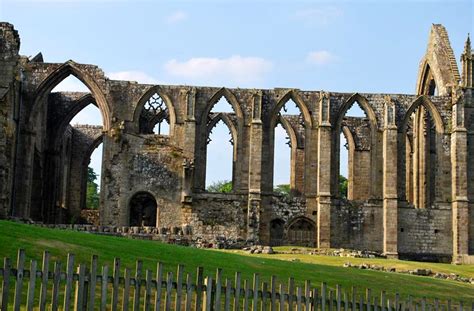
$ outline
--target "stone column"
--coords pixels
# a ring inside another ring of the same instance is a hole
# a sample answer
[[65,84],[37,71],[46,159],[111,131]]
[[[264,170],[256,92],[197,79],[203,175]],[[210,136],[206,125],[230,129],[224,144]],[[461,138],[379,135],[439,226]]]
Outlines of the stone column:
[[398,230],[398,196],[396,179],[397,181],[397,138],[398,134],[395,122],[395,105],[389,96],[385,100],[385,120],[383,134],[383,251],[386,256],[390,258],[398,258],[397,238]]
[[453,263],[462,263],[462,257],[468,254],[468,225],[469,223],[467,189],[467,132],[464,126],[464,113],[463,100],[452,99],[457,101],[453,106],[453,123],[454,127],[451,136],[451,153],[452,175],[452,219],[453,241]]
[[262,126],[261,115],[262,95],[262,91],[256,91],[253,96],[252,111],[252,119],[250,127],[249,160],[249,182],[248,210],[247,217],[247,240],[257,243],[262,239],[269,243],[268,230],[263,230],[267,226],[260,227],[261,201],[261,186],[262,164]]
[[320,98],[319,109],[318,145],[318,170],[317,193],[317,248],[330,248],[331,211],[331,195],[330,191],[331,187],[331,145],[332,131],[330,121],[330,101],[329,94],[321,92]]

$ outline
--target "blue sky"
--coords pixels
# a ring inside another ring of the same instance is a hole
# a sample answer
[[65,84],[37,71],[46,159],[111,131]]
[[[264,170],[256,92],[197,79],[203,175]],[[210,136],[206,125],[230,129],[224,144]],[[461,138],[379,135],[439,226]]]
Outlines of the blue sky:
[[[21,53],[31,57],[41,51],[48,62],[63,62],[71,58],[77,62],[97,64],[111,78],[136,80],[149,83],[207,85],[235,87],[294,87],[302,89],[354,92],[395,93],[414,93],[418,66],[425,49],[431,23],[442,23],[447,29],[458,62],[468,32],[473,33],[473,1],[230,1],[184,1],[40,0],[0,0],[0,19],[14,24],[21,37]],[[276,183],[283,183],[285,176],[276,176]]]

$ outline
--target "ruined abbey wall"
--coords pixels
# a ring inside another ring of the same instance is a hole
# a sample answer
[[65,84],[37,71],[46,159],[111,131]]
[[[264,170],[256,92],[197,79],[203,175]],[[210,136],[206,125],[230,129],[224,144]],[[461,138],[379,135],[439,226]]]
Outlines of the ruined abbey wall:
[[[386,94],[346,93],[292,89],[236,89],[217,87],[154,85],[108,79],[99,67],[70,61],[61,64],[44,62],[41,54],[29,59],[18,54],[19,38],[12,25],[0,23],[1,34],[0,110],[0,216],[30,218],[49,223],[70,223],[78,220],[85,205],[85,179],[91,153],[98,144],[103,143],[103,157],[100,208],[100,223],[105,226],[155,226],[163,232],[181,231],[206,240],[221,239],[251,243],[303,245],[323,248],[338,247],[375,250],[394,257],[407,256],[423,259],[451,259],[456,262],[469,262],[474,254],[474,114],[472,94],[472,53],[469,41],[462,56],[460,75],[444,26],[432,25],[427,51],[421,62],[416,94]],[[207,144],[212,129],[221,120],[230,130],[233,147],[232,193],[210,193],[206,191]],[[291,195],[285,197],[274,192],[274,130],[279,123],[287,131],[291,148]],[[88,104],[97,105],[103,117],[103,127],[68,125],[73,117]],[[340,133],[346,138],[349,157],[348,194],[344,195],[339,192]],[[90,89],[89,93],[52,93],[53,88],[70,75],[74,75]],[[211,109],[223,97],[232,107],[233,113],[215,112]],[[346,113],[353,104],[357,104],[365,111],[365,117],[347,117]],[[300,111],[299,115],[286,115],[281,107],[292,100]],[[169,123],[169,134],[153,134],[153,127],[164,120]]]

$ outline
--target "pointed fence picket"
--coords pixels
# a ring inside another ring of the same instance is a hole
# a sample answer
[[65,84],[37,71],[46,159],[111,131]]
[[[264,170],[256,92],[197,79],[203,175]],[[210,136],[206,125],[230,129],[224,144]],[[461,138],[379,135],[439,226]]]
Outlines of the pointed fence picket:
[[461,301],[454,303],[450,300],[443,303],[437,298],[430,302],[425,298],[415,302],[411,296],[404,300],[397,294],[390,298],[384,290],[377,296],[368,288],[364,294],[353,287],[348,292],[338,285],[334,288],[329,288],[325,282],[317,289],[307,280],[303,286],[295,284],[294,279],[290,277],[287,283],[278,282],[276,276],[272,276],[269,283],[262,280],[259,274],[255,273],[252,280],[242,279],[241,272],[236,272],[233,281],[224,277],[222,269],[217,269],[215,276],[204,276],[204,270],[200,266],[197,270],[195,283],[183,265],[178,265],[176,273],[170,272],[164,273],[163,263],[157,263],[156,271],[144,270],[142,261],[137,261],[133,278],[130,269],[125,267],[121,270],[120,259],[116,258],[113,263],[113,269],[106,265],[99,269],[97,256],[93,255],[89,266],[82,264],[76,265],[74,254],[68,254],[64,272],[62,263],[56,260],[50,271],[50,254],[44,251],[41,270],[35,260],[31,260],[28,269],[25,263],[26,257],[24,250],[19,250],[15,268],[9,258],[4,258],[3,266],[0,270],[0,310],[72,310],[76,311],[97,310],[141,310],[150,311],[165,310],[188,311],[192,310],[227,311],[249,310],[256,311],[288,311],[292,310],[303,311],[385,311],[474,310],[474,303],[468,306]]

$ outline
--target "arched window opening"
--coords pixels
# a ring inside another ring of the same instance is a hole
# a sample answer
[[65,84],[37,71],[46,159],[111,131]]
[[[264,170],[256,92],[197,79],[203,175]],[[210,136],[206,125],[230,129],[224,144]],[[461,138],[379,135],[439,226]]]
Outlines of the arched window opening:
[[309,247],[314,247],[315,235],[316,229],[314,223],[308,219],[304,218],[299,218],[290,225],[288,229],[288,241],[290,245],[293,245]]
[[275,219],[270,222],[270,245],[273,246],[280,246],[284,244],[284,221],[281,219]]
[[236,123],[236,117],[233,108],[224,96],[212,107],[208,117],[207,127],[206,156],[206,170],[205,189],[210,192],[216,192],[227,193],[234,191],[234,174],[236,158],[235,134],[232,129]]
[[344,199],[348,199],[348,191],[349,169],[351,160],[349,156],[349,144],[347,138],[341,130],[340,139],[340,159],[339,182],[339,193],[340,197]]
[[286,130],[285,130],[282,125],[280,121],[275,129],[275,138],[274,143],[275,147],[274,160],[274,192],[284,195],[288,195],[290,191],[291,177],[291,147],[292,149],[290,138]]
[[[349,200],[360,199],[364,199],[368,197],[368,189],[361,191],[356,190],[361,188],[363,184],[367,184],[370,179],[370,172],[368,172],[370,165],[370,154],[365,155],[363,151],[355,151],[352,129],[355,129],[355,132],[359,132],[357,129],[362,126],[367,117],[365,112],[356,100],[346,112],[342,121],[339,134],[339,176],[337,176],[337,193],[340,198]],[[362,171],[364,167],[366,170]],[[370,135],[370,130],[368,134]]]
[[146,102],[143,107],[140,117],[139,121],[140,133],[145,134],[166,135],[170,135],[170,117],[167,105],[163,99],[158,93],[154,93]]
[[131,199],[129,204],[130,212],[129,222],[130,226],[135,226],[144,227],[142,226],[156,227],[157,223],[157,204],[155,199],[150,193],[146,192],[139,192],[134,195]]
[[101,142],[94,150],[88,159],[89,163],[87,167],[87,175],[85,196],[85,208],[87,209],[98,210],[100,202],[101,177],[102,163],[102,153],[103,151]]
[[438,136],[434,120],[429,109],[423,105],[419,105],[411,114],[409,123],[407,127],[405,136],[407,140],[410,134],[412,141],[412,147],[405,142],[405,149],[413,148],[405,152],[406,156],[410,154],[411,158],[405,158],[405,171],[406,189],[405,193],[407,201],[411,202],[416,208],[427,208],[432,206],[436,198],[436,181],[439,168],[437,164],[437,144]]
[[[96,93],[102,101],[100,90],[95,89],[95,93],[75,75],[80,76],[81,73],[73,68],[65,66],[56,74],[51,75],[42,84],[30,116],[30,122],[35,123],[36,134],[31,148],[38,154],[34,165],[30,165],[31,171],[26,173],[35,179],[39,177],[42,182],[32,187],[30,200],[31,206],[30,214],[48,223],[57,223],[80,222],[81,210],[84,206],[85,190],[85,181],[87,177],[87,164],[83,164],[89,147],[94,139],[91,132],[97,130],[98,136],[102,135],[102,125],[105,119],[101,116],[109,112],[99,110],[92,94]],[[41,206],[36,203],[41,196]],[[108,109],[102,100],[103,109]],[[97,172],[100,176],[100,167]],[[24,190],[18,190],[20,194]],[[93,80],[88,82],[94,84]],[[24,160],[28,161],[28,156]]]
[[304,175],[304,149],[298,147],[298,137],[304,137],[305,126],[302,112],[295,102],[290,98],[282,106],[278,113],[277,119],[273,133],[274,158],[273,165],[273,189],[275,193],[287,196],[291,194],[303,193]]
[[433,95],[438,95],[438,92],[434,78],[433,80],[432,78],[429,82],[428,91],[428,95],[435,96]]

